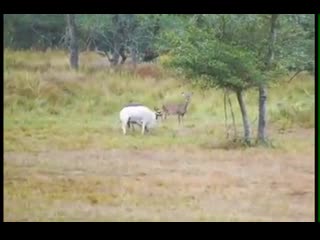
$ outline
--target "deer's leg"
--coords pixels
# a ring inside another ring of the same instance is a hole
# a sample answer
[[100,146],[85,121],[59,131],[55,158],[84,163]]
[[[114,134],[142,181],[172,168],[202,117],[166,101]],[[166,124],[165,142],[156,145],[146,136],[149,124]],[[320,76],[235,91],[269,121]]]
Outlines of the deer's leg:
[[163,105],[162,108],[163,113],[162,118],[162,119],[166,119],[167,111],[166,107]]
[[179,113],[178,116],[178,120],[180,126],[181,118],[181,117]]
[[181,116],[181,121],[183,125],[184,122],[184,116],[186,114],[184,114],[182,115]]

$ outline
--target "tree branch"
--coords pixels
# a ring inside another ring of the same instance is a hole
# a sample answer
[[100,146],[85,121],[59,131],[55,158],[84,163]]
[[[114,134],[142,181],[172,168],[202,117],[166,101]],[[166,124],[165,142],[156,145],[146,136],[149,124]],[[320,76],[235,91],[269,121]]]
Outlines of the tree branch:
[[108,61],[111,62],[111,59],[108,53],[101,50],[100,50],[96,47],[94,52],[95,52],[101,56],[106,57],[107,57]]
[[289,83],[297,76],[297,75],[303,71],[304,70],[299,70],[286,82]]

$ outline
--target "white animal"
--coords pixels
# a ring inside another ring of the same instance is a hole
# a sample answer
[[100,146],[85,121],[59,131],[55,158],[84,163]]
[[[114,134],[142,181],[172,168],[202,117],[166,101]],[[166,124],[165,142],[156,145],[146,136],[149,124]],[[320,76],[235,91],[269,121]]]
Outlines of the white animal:
[[158,117],[162,115],[160,111],[155,112],[149,109],[148,107],[144,106],[125,106],[120,112],[120,119],[122,126],[123,133],[125,136],[127,129],[127,127],[130,126],[130,122],[135,122],[140,123],[142,128],[141,133],[144,134],[145,130],[151,128],[152,128],[156,125]]

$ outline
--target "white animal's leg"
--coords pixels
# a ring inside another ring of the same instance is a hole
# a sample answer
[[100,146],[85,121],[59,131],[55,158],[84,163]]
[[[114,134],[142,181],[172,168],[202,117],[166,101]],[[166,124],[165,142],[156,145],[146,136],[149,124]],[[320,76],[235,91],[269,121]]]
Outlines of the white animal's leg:
[[144,135],[146,125],[145,122],[142,122],[142,133],[141,131],[142,135]]
[[131,123],[130,126],[131,127],[133,132],[135,131],[135,128],[134,127],[135,123]]
[[126,135],[126,129],[127,123],[122,123],[122,126],[123,134]]

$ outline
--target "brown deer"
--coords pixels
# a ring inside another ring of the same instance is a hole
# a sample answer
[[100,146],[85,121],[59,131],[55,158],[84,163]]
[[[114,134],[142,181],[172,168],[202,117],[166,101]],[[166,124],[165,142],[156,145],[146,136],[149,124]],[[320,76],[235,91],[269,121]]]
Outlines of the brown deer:
[[192,96],[193,94],[193,92],[189,93],[186,93],[182,92],[182,97],[183,95],[185,100],[183,103],[173,104],[164,104],[162,107],[164,119],[166,119],[168,115],[178,115],[178,121],[180,125],[182,119],[186,113]]

